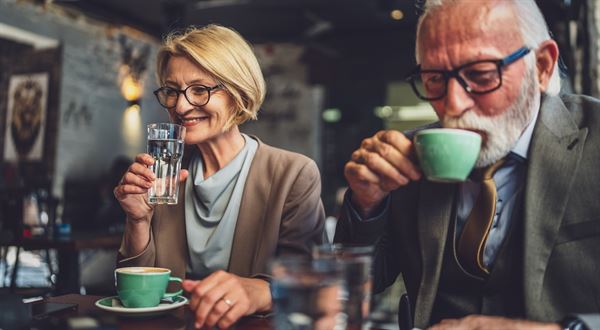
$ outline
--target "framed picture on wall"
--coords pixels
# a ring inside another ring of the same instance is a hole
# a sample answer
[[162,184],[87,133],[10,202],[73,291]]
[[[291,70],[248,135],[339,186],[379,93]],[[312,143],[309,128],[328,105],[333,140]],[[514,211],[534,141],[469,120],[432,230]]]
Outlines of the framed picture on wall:
[[61,48],[53,48],[39,51],[30,50],[9,54],[2,54],[2,67],[3,73],[0,79],[0,152],[2,163],[15,164],[20,167],[31,168],[45,172],[36,174],[51,174],[53,170],[56,148],[60,75]]

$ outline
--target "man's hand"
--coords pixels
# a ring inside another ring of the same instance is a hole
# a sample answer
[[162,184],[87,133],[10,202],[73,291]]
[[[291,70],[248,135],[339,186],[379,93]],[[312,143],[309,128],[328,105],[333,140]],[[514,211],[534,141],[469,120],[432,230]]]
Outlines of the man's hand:
[[516,330],[562,330],[558,323],[543,323],[524,320],[512,319],[501,317],[477,315],[471,315],[460,319],[446,319],[435,325],[429,328],[429,330],[485,330],[503,330],[507,329]]
[[352,191],[352,201],[362,216],[368,216],[391,191],[408,184],[411,180],[415,181],[421,179],[421,172],[415,164],[415,154],[412,142],[398,131],[389,130],[377,132],[373,137],[363,140],[360,148],[353,152],[351,159],[345,166],[345,176]]

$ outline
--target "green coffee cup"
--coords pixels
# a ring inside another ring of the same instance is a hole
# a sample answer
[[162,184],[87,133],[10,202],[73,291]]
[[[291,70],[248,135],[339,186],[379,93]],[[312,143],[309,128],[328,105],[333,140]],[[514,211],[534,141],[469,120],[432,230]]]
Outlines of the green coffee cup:
[[478,158],[481,144],[481,136],[474,132],[459,129],[441,128],[435,128],[433,129],[428,129],[417,132],[414,138],[414,144],[421,168],[428,180],[439,182],[458,182],[465,181],[473,168]]
[[133,308],[154,307],[159,305],[161,299],[174,297],[182,294],[182,290],[171,293],[166,293],[167,286],[169,282],[173,281],[181,283],[182,279],[170,276],[171,272],[170,269],[154,267],[127,267],[115,269],[115,274],[117,293],[124,307]]

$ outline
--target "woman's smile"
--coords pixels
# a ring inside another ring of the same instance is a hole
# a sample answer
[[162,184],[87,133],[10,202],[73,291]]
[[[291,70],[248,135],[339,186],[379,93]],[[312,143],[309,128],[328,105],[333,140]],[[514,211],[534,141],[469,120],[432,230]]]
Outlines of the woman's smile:
[[186,127],[189,127],[194,126],[200,123],[209,119],[209,116],[205,115],[204,116],[200,116],[183,118],[178,118],[182,125]]

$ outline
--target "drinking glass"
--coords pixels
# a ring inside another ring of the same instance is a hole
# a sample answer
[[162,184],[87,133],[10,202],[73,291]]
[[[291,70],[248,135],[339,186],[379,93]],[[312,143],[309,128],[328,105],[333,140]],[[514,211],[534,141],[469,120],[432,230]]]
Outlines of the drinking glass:
[[372,280],[371,271],[373,246],[367,245],[322,244],[314,248],[313,253],[315,260],[334,260],[341,265],[344,283],[343,291],[341,293],[341,298],[344,302],[345,309],[344,310],[347,320],[347,329],[368,329],[368,318],[370,311],[370,307]]
[[154,173],[156,177],[152,187],[148,190],[148,201],[152,204],[177,204],[179,188],[179,177],[184,147],[185,127],[176,124],[168,123],[154,123],[147,126],[148,134],[147,153],[153,157],[155,162],[150,168]]
[[339,263],[332,260],[314,260],[307,258],[285,256],[275,259],[271,264],[271,272],[273,276],[271,286],[275,315],[274,319],[275,329],[282,330],[340,330],[345,329],[345,321],[343,311],[343,302],[339,299],[343,284]]

